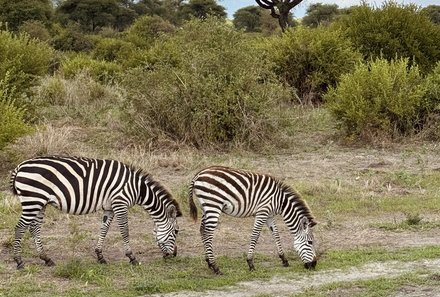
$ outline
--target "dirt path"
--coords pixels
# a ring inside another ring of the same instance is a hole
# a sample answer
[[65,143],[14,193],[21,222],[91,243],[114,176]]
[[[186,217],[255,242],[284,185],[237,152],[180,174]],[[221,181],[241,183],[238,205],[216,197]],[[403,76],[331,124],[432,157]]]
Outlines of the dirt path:
[[[344,270],[339,269],[313,272],[309,275],[291,279],[283,277],[275,277],[269,281],[258,281],[242,282],[235,286],[221,288],[221,292],[216,290],[210,290],[202,292],[193,292],[187,291],[175,293],[151,295],[148,296],[177,297],[184,297],[188,296],[197,297],[215,297],[220,295],[234,297],[248,297],[266,294],[273,296],[290,296],[294,294],[300,293],[309,288],[322,286],[328,284],[338,282],[346,282],[372,279],[381,277],[392,278],[410,272],[417,270],[422,270],[428,273],[439,272],[440,268],[440,259],[435,260],[425,260],[410,262],[405,262],[393,261],[382,263],[376,262],[367,264],[361,267]],[[425,288],[422,295],[416,295],[410,290],[399,292],[397,296],[423,296],[440,297],[440,292],[436,292],[437,288]]]

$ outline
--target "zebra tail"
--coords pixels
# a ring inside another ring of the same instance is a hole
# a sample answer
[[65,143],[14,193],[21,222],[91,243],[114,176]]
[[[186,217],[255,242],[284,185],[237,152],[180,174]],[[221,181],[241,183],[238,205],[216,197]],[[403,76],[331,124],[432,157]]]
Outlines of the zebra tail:
[[191,218],[195,221],[197,220],[197,209],[193,199],[193,192],[194,180],[192,180],[189,189],[189,197],[188,202],[189,200],[190,214]]
[[18,172],[18,165],[12,172],[10,178],[10,188],[13,194],[18,195],[17,188],[16,190],[15,184],[16,176]]

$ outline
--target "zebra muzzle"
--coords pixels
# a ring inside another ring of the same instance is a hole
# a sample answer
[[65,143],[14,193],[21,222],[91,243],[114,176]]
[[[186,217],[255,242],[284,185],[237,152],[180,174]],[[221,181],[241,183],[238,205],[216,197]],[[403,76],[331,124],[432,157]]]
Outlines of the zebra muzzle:
[[314,260],[310,262],[304,263],[304,266],[305,268],[310,270],[315,269],[317,262],[316,257]]

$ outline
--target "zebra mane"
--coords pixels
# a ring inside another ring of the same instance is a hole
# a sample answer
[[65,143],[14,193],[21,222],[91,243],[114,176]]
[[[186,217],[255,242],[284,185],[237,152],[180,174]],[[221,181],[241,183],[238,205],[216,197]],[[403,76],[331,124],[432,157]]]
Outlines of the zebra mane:
[[179,203],[175,200],[167,189],[161,185],[158,181],[154,180],[151,174],[147,173],[146,173],[141,169],[140,168],[136,169],[132,167],[132,168],[140,177],[143,182],[148,182],[153,185],[162,193],[164,198],[173,205],[175,206],[176,210],[177,217],[183,216],[182,215],[182,214]]
[[295,206],[299,206],[302,212],[313,225],[316,224],[316,220],[312,214],[310,209],[307,203],[298,192],[291,187],[287,185],[279,180],[278,179],[278,183],[283,192],[287,194],[288,198],[283,201],[283,206],[282,204],[283,210],[289,200],[290,201],[295,202]]

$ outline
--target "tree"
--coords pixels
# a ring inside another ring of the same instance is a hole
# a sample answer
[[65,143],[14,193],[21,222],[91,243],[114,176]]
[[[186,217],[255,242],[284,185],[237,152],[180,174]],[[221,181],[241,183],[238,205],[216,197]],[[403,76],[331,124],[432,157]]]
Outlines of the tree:
[[204,19],[209,16],[213,16],[221,18],[225,18],[227,14],[226,15],[225,8],[222,6],[217,4],[216,0],[190,0],[187,4],[183,4],[180,8],[180,13],[183,19],[189,19],[193,17]]
[[431,21],[435,23],[440,25],[440,5],[430,5],[426,7],[421,11],[421,12],[430,18]]
[[302,22],[305,26],[316,27],[320,24],[325,24],[329,23],[339,14],[338,5],[334,4],[329,4],[315,3],[317,4],[312,4],[307,8],[306,15],[303,17]]
[[280,26],[283,32],[290,26],[289,20],[290,10],[302,2],[302,0],[256,0],[257,4],[261,7],[265,9],[270,9],[272,17],[277,18]]
[[256,6],[248,6],[240,9],[235,12],[233,16],[234,17],[233,22],[234,26],[238,29],[242,29],[247,32],[261,32],[261,24],[262,26],[261,18],[262,14],[260,8]]
[[12,1],[8,0],[0,0],[0,22],[7,23],[8,29],[15,31],[22,24],[27,21],[33,20],[34,21],[39,21],[46,25],[51,21],[53,14],[53,9],[52,4],[50,0],[16,0]]
[[124,7],[115,0],[65,0],[57,9],[58,15],[62,23],[66,24],[71,21],[79,23],[84,31],[94,31],[98,28],[105,27],[113,27],[121,30],[130,25],[136,16],[135,12],[132,9]]

